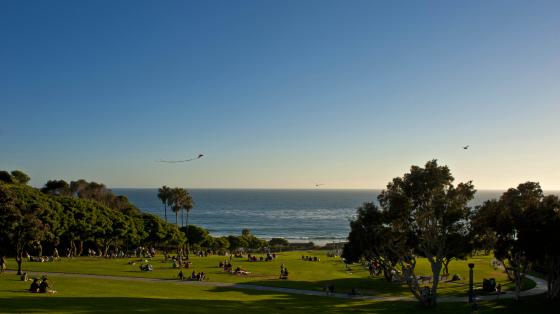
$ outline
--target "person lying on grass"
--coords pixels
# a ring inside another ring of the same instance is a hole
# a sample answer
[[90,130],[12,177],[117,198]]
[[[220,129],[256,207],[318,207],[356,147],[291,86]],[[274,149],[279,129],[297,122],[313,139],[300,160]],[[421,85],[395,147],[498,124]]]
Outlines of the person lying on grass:
[[239,275],[247,275],[251,273],[246,270],[242,269],[239,267],[237,267],[234,273],[234,274]]

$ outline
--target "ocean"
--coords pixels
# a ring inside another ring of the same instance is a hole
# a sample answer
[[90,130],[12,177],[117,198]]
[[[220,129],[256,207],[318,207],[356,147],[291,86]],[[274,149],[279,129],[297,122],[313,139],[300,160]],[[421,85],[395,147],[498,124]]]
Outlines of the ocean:
[[[190,214],[189,223],[207,228],[212,236],[239,235],[243,229],[249,229],[256,236],[267,239],[275,237],[284,238],[291,242],[307,242],[312,241],[317,244],[323,244],[331,242],[340,242],[345,240],[350,229],[349,222],[354,217],[357,207],[366,202],[375,201],[380,190],[340,190],[318,189],[296,190],[238,189],[189,189],[194,201],[195,205]],[[134,189],[114,188],[113,193],[120,195],[124,195],[143,212],[151,213],[164,218],[164,206],[157,197],[157,189]],[[477,191],[475,198],[471,203],[472,207],[481,204],[486,200],[499,197],[503,191],[487,191]],[[175,214],[168,208],[168,222],[175,222]]]

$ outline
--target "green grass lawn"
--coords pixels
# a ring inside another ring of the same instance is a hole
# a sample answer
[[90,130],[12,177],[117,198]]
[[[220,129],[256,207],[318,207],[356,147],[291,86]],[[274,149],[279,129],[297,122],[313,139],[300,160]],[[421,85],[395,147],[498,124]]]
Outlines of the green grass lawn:
[[[241,283],[313,290],[321,290],[328,284],[333,284],[338,292],[345,292],[357,287],[363,294],[374,295],[403,295],[407,296],[411,295],[406,286],[387,282],[382,277],[374,278],[369,277],[368,271],[364,266],[357,264],[352,265],[347,270],[340,259],[327,257],[325,251],[279,253],[277,259],[272,262],[248,262],[246,258],[233,258],[234,267],[238,266],[252,273],[247,276],[232,275],[222,271],[218,266],[219,262],[225,260],[224,256],[191,257],[193,267],[184,271],[187,276],[192,270],[205,272],[210,281],[219,282]],[[173,269],[171,262],[162,263],[162,257],[151,259],[154,267],[154,272],[140,272],[138,265],[129,265],[128,261],[137,259],[107,259],[95,257],[80,257],[72,259],[65,258],[60,261],[48,263],[24,262],[23,267],[24,271],[55,272],[63,272],[108,275],[143,277],[167,279],[176,279],[178,269]],[[466,295],[467,291],[468,268],[467,264],[471,262],[475,263],[475,283],[480,286],[483,278],[494,278],[506,288],[512,287],[503,271],[494,269],[491,265],[492,258],[488,256],[478,256],[465,261],[454,261],[448,266],[451,274],[458,274],[464,279],[453,283],[441,282],[439,290],[440,295]],[[429,263],[424,259],[419,259],[417,266],[417,275],[429,275]],[[289,280],[282,280],[278,279],[281,263],[289,269]],[[302,255],[316,256],[320,258],[321,262],[312,262],[300,260]],[[16,266],[15,261],[11,260],[8,265],[13,270]],[[526,288],[530,288],[532,282],[528,281]]]
[[[177,312],[190,313],[346,313],[354,312],[361,313],[471,313],[471,307],[464,303],[442,303],[435,309],[425,309],[416,302],[388,302],[338,299],[326,297],[308,296],[261,291],[243,290],[201,286],[182,285],[172,281],[151,283],[132,281],[121,281],[105,279],[92,279],[49,276],[57,294],[32,294],[25,291],[29,287],[29,282],[22,282],[13,274],[2,274],[0,278],[0,313],[30,313],[34,312],[55,313],[122,313],[126,312],[171,313]],[[524,299],[521,303],[514,304],[509,300],[480,303],[480,313],[554,313],[554,308],[549,306],[542,297]]]

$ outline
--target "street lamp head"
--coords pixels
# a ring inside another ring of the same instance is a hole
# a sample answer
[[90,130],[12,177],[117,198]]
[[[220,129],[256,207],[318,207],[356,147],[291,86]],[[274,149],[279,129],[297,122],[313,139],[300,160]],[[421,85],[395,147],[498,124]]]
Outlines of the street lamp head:
[[474,268],[474,263],[469,263],[468,266],[471,270],[472,269]]

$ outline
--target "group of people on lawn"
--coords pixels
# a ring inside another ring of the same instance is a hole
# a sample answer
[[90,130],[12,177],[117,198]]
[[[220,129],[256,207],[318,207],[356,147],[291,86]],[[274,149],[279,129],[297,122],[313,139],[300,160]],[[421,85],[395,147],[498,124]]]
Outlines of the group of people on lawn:
[[272,261],[276,258],[276,254],[274,252],[273,254],[267,253],[266,257],[261,256],[259,257],[252,255],[249,252],[248,256],[248,260],[249,262],[266,261]]
[[[49,284],[48,278],[46,276],[42,276],[40,279],[36,278],[32,279],[32,282],[28,290],[29,292],[34,293],[56,293],[56,291],[52,289],[51,288]],[[22,281],[27,281],[29,280],[26,273],[24,273],[21,277]]]
[[310,256],[304,256],[302,255],[301,259],[304,261],[310,261],[319,262],[320,260],[319,258]]
[[201,281],[203,281],[206,279],[206,276],[204,272],[202,272],[196,273],[193,269],[191,276],[187,278],[188,277],[185,277],[183,272],[181,269],[180,272],[178,274],[178,278],[181,280]]

